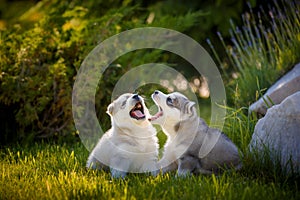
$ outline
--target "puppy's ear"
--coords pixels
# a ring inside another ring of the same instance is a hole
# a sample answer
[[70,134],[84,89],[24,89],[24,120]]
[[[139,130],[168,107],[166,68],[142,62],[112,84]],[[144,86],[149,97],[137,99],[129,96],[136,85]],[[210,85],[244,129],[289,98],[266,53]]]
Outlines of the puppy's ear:
[[114,105],[112,102],[107,108],[107,109],[106,113],[110,115],[111,117],[113,115]]
[[187,102],[189,103],[187,104],[185,109],[187,114],[193,114],[193,109],[195,105],[195,102],[189,101],[191,102]]
[[195,108],[196,103],[194,102],[190,102],[189,105],[189,110],[191,114],[193,111],[194,106]]

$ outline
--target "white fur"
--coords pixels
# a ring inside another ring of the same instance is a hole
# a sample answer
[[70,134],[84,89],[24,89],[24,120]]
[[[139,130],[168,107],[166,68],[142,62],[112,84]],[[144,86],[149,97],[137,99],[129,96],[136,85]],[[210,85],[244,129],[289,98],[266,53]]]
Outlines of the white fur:
[[190,173],[201,173],[208,174],[216,172],[225,167],[232,167],[237,169],[241,166],[239,154],[237,147],[219,130],[208,127],[202,119],[198,117],[195,107],[194,108],[195,103],[189,100],[183,95],[177,92],[173,93],[167,95],[159,91],[154,92],[151,97],[160,109],[160,111],[154,116],[149,119],[154,124],[159,124],[164,132],[169,137],[164,147],[164,153],[162,158],[157,164],[163,169],[163,173],[169,171],[178,170],[178,175],[186,175]]
[[144,103],[142,97],[139,97],[144,109],[145,119],[135,119],[130,116],[130,111],[138,101],[133,98],[134,94],[124,94],[109,105],[107,113],[111,116],[111,121],[112,127],[102,137],[89,156],[87,163],[87,167],[91,167],[95,169],[105,169],[110,168],[113,177],[124,177],[127,172],[135,173],[154,172],[157,168],[158,144],[155,129],[148,120],[149,112]]

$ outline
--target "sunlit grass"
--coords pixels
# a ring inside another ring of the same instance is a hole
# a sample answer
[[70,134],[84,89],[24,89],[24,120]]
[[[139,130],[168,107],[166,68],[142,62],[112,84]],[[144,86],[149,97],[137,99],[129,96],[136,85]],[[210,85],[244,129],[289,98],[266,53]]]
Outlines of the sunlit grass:
[[175,173],[166,174],[154,177],[143,174],[130,174],[124,179],[112,179],[109,172],[87,170],[84,168],[88,153],[81,143],[71,145],[36,143],[32,145],[14,147],[1,149],[0,154],[0,199],[268,199],[272,198],[279,199],[296,199],[300,197],[297,187],[297,179],[287,182],[281,179],[277,180],[268,175],[263,175],[259,177],[252,176],[247,167],[250,163],[246,162],[243,170],[239,172],[227,172],[221,175],[201,175],[184,178],[177,178]]

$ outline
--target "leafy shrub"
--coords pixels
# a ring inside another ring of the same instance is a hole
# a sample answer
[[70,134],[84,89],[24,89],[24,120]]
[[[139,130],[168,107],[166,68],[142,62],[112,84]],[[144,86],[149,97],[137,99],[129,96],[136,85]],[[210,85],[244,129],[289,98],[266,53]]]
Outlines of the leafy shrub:
[[1,39],[1,91],[0,102],[6,105],[17,104],[17,108],[14,112],[21,132],[27,131],[29,132],[36,131],[37,134],[53,134],[56,132],[60,132],[65,128],[70,128],[71,115],[70,94],[72,91],[72,83],[75,72],[75,66],[80,49],[79,42],[70,38],[67,32],[63,31],[56,25],[64,21],[63,17],[54,19],[49,17],[42,20],[31,29],[21,33],[19,26],[13,29],[4,33]]
[[[38,13],[42,18],[26,30],[21,24],[17,24],[0,33],[0,103],[2,107],[9,108],[9,112],[13,113],[16,124],[11,121],[3,121],[3,127],[13,127],[17,129],[11,132],[6,128],[4,134],[1,130],[1,142],[6,142],[7,138],[14,139],[26,138],[30,136],[47,137],[55,135],[65,135],[76,134],[72,119],[71,104],[72,87],[76,77],[76,73],[85,57],[97,44],[105,39],[122,31],[133,28],[147,26],[146,20],[148,15],[145,9],[138,6],[133,2],[129,1],[120,2],[116,1],[101,2],[91,1],[84,4],[79,0],[68,1],[49,1],[41,2],[22,16],[29,16]],[[123,67],[111,67],[104,73],[104,77],[99,84],[100,89],[96,96],[97,100],[96,106],[99,119],[103,121],[105,128],[109,126],[109,119],[105,112],[107,106],[110,102],[111,93],[118,78],[129,69],[139,64],[161,60],[163,55],[154,51],[152,52],[135,52],[118,60],[116,64]],[[155,26],[166,26],[171,21],[180,23],[177,29],[184,32],[195,26],[200,14],[196,12],[186,12],[176,16],[168,15],[160,20],[155,20]],[[5,112],[0,114],[5,117]],[[138,55],[139,60],[135,59]]]
[[[97,19],[87,20],[86,16],[88,9],[86,8],[72,5],[68,6],[63,2],[55,1],[48,8],[49,12],[30,29],[23,31],[21,27],[17,26],[2,33],[1,38],[1,60],[1,89],[0,102],[5,105],[17,105],[13,111],[18,125],[20,136],[23,137],[27,134],[33,134],[43,137],[47,137],[56,134],[68,134],[74,130],[72,119],[71,104],[71,98],[72,88],[76,73],[84,56],[93,43],[98,42],[94,38],[89,40],[90,36],[89,30],[93,30],[95,23],[102,23],[101,26],[106,20],[107,16]],[[114,26],[126,15],[130,14],[127,9],[122,11],[122,13],[110,14],[111,21],[116,20],[109,27],[106,32],[99,30],[99,35],[106,37],[117,32]],[[73,1],[74,4],[79,4],[79,1]]]

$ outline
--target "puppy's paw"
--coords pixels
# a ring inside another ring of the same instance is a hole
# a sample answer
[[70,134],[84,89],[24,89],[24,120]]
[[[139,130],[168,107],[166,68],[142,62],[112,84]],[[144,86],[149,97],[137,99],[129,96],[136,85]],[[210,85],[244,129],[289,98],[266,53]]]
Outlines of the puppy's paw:
[[178,169],[178,171],[176,177],[182,177],[183,178],[188,177],[192,175],[192,172],[190,170],[186,169]]
[[121,171],[111,168],[111,174],[112,178],[120,178],[124,179],[126,175],[126,172]]
[[155,177],[159,175],[160,171],[161,170],[154,170],[156,171],[151,171],[151,175]]

